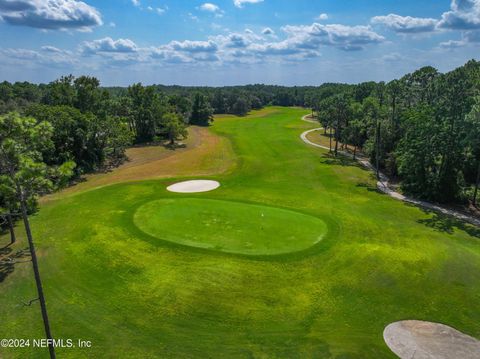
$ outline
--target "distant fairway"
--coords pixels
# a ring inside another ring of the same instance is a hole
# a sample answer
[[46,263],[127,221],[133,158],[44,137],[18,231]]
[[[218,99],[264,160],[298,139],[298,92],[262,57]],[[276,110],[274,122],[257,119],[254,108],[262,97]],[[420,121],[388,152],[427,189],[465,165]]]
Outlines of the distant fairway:
[[317,218],[286,210],[265,206],[261,206],[235,202],[201,199],[165,199],[150,202],[140,207],[136,212],[134,217],[136,225],[146,233],[154,237],[174,243],[195,247],[230,253],[253,255],[275,255],[301,251],[309,248],[322,240],[327,231],[325,223]]
[[[327,152],[304,144],[299,137],[301,132],[319,126],[299,120],[308,110],[271,107],[241,118],[231,116],[219,117],[207,131],[215,146],[205,147],[195,159],[195,149],[169,157],[165,165],[142,163],[142,181],[134,182],[134,169],[123,177],[128,182],[109,185],[107,179],[117,183],[114,172],[101,179],[102,188],[62,192],[42,204],[40,212],[32,220],[54,337],[93,340],[92,349],[58,349],[58,358],[333,358],[341,359],[376,358],[396,358],[384,343],[382,333],[389,323],[407,319],[413,319],[444,323],[476,338],[480,338],[480,230],[449,218],[426,212],[377,192],[373,175],[351,160],[331,158]],[[38,304],[27,308],[21,304],[36,297],[31,264],[19,264],[0,284],[1,337],[38,338],[44,336]],[[218,180],[222,186],[214,191],[189,195],[167,192],[166,187],[174,183],[196,178]],[[0,349],[0,358],[45,358],[47,350],[25,348],[13,350]],[[170,172],[170,178],[158,179],[152,168],[160,168],[162,176]],[[13,251],[26,247],[25,239],[21,238]]]

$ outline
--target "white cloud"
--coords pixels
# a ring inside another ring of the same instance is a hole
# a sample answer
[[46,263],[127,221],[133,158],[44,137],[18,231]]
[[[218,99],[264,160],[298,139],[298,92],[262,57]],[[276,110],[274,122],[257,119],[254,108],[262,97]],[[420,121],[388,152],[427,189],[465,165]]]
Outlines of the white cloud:
[[131,0],[133,5],[136,6],[140,6],[140,0]]
[[168,6],[164,6],[166,7],[159,7],[155,8],[155,11],[158,13],[156,14],[162,15],[168,10]]
[[228,41],[227,45],[228,47],[237,48],[243,48],[248,46],[249,40],[248,40],[243,36],[239,34],[232,34],[228,36]]
[[41,49],[43,51],[53,53],[63,53],[64,51],[58,48],[53,46],[48,45],[46,46],[42,46]]
[[98,10],[82,1],[72,0],[11,0],[13,1],[0,0],[0,17],[7,23],[12,25],[33,27],[47,30],[68,29],[75,29],[83,31],[87,31],[96,26],[103,25],[101,15]]
[[419,18],[408,16],[402,16],[394,14],[390,14],[385,16],[376,16],[372,18],[371,22],[375,24],[383,24],[388,28],[398,33],[418,33],[431,32],[435,31],[438,20],[431,18]]
[[174,50],[179,51],[191,53],[201,53],[199,52],[209,53],[216,52],[218,48],[217,44],[211,40],[207,41],[194,41],[186,40],[184,41],[173,41],[168,44],[168,48],[169,47]]
[[328,20],[329,16],[327,15],[329,14],[323,13],[321,14],[314,19],[317,20],[322,21],[324,20]]
[[462,33],[462,39],[460,40],[451,40],[444,42],[440,43],[440,48],[445,48],[452,49],[461,47],[466,46],[470,44],[479,44],[480,42],[480,30],[472,30],[470,31],[466,31]]
[[309,26],[286,26],[282,29],[286,35],[285,39],[278,41],[272,41],[265,37],[258,36],[252,31],[247,29],[244,34],[233,33],[228,35],[219,35],[211,38],[218,46],[218,55],[224,62],[241,63],[257,63],[261,61],[269,61],[274,59],[281,62],[301,61],[320,56],[320,49],[325,46],[332,46],[344,50],[360,50],[370,44],[382,43],[385,39],[366,26],[323,25],[315,23]]
[[237,8],[241,8],[245,5],[243,4],[256,4],[264,1],[262,0],[234,0],[234,4]]
[[194,21],[198,21],[198,17],[192,14],[193,13],[188,13],[188,18],[189,18]]
[[39,65],[42,65],[50,67],[62,67],[76,65],[77,61],[71,52],[62,50],[51,46],[43,46],[40,52],[32,50],[19,48],[15,49],[12,48],[0,50],[1,63],[14,63],[17,67],[20,62],[24,66],[31,67],[35,67]]
[[2,50],[2,54],[7,55],[11,58],[17,59],[20,60],[39,60],[41,56],[38,52],[32,50],[24,49],[4,49],[6,50]]
[[199,6],[200,10],[211,12],[216,12],[220,10],[219,6],[216,5],[212,3],[204,3],[200,7]]
[[480,30],[473,30],[471,31],[466,31],[463,35],[464,40],[470,43],[480,43]]
[[184,41],[173,41],[168,44],[154,48],[148,49],[150,57],[157,60],[161,60],[167,63],[182,63],[205,62],[215,62],[220,60],[217,54],[218,46],[216,43],[211,40],[207,41],[194,41],[186,40]]
[[235,33],[231,33],[227,35],[219,35],[210,37],[210,41],[214,42],[217,45],[219,49],[225,50],[230,51],[230,49],[244,49],[248,47],[248,46],[256,41],[260,40],[260,37],[252,33],[252,34],[247,33],[245,34]]
[[132,40],[128,39],[122,39],[114,40],[109,37],[92,41],[87,41],[81,44],[81,50],[83,54],[113,53],[132,53],[137,52],[138,48],[136,44]]
[[151,6],[149,6],[148,5],[147,10],[151,12],[156,12],[158,15],[162,15],[168,10],[168,6],[160,7],[155,8]]
[[282,28],[283,34],[283,40],[276,40],[276,36],[271,28],[266,28],[258,35],[248,28],[242,33],[235,32],[222,35],[211,36],[205,41],[192,40],[174,41],[156,47],[140,48],[132,41],[128,39],[122,39],[114,40],[109,37],[93,41],[83,43],[80,50],[84,55],[93,56],[99,56],[107,62],[111,61],[116,66],[139,63],[190,64],[210,63],[215,64],[256,64],[270,61],[289,63],[306,60],[320,56],[322,47],[333,47],[343,50],[361,50],[368,45],[382,43],[385,39],[366,26],[325,25],[315,23],[305,26],[286,26]]
[[268,28],[264,28],[262,31],[262,34],[265,35],[271,35],[269,36],[275,35],[275,33],[271,28],[267,27]]
[[[81,43],[75,54],[52,46],[45,46],[39,51],[11,51],[13,58],[21,57],[32,62],[45,63],[56,56],[67,61],[78,58],[82,55],[81,64],[99,67],[115,67],[136,65],[187,64],[254,64],[274,62],[289,63],[302,61],[321,56],[322,47],[333,47],[343,50],[361,50],[369,45],[382,43],[385,39],[367,26],[348,26],[336,24],[326,25],[315,23],[304,26],[285,26],[277,36],[271,28],[265,28],[257,34],[248,28],[243,32],[233,32],[209,37],[204,41],[195,40],[171,41],[162,45],[147,47],[140,47],[133,41],[127,38],[114,39],[107,37]],[[281,40],[276,39],[281,35]]]
[[391,53],[384,55],[381,59],[385,62],[394,62],[403,61],[404,59],[404,58],[401,54],[397,53]]
[[438,26],[441,28],[456,30],[469,30],[480,29],[480,0],[452,0],[451,5],[451,10],[442,14],[442,18]]
[[376,44],[384,42],[385,38],[375,32],[368,26],[349,26],[338,24],[325,25],[317,23],[307,26],[302,25],[298,26],[286,26],[281,29],[289,35],[288,39],[292,46],[305,49],[316,49],[320,46],[333,46],[346,51],[361,50],[367,45],[372,44]]
[[452,49],[462,47],[466,45],[466,42],[462,40],[451,40],[444,42],[440,43],[440,47],[443,48],[448,49]]
[[215,17],[219,18],[223,17],[224,13],[224,11],[220,9],[220,7],[215,4],[211,3],[203,3],[202,5],[197,8],[198,9],[202,11],[209,12],[215,15]]

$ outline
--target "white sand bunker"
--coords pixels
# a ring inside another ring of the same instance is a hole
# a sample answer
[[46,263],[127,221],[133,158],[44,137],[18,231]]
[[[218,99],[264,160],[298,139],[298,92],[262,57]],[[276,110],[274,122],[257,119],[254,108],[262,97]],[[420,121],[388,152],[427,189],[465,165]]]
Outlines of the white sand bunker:
[[402,359],[451,359],[455,358],[468,359],[476,359],[480,358],[480,341],[443,324],[420,321],[409,320],[407,321],[396,322],[387,326],[384,331],[384,340],[391,350]]
[[167,190],[171,192],[184,193],[191,193],[206,192],[214,190],[220,187],[220,183],[216,181],[208,180],[190,180],[192,181],[187,181],[176,183],[167,187]]

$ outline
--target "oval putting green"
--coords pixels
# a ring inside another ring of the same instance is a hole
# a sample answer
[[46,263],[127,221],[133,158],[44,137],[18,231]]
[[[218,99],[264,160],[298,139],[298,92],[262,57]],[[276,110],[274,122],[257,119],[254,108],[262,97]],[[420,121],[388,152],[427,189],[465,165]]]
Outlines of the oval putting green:
[[149,202],[138,208],[134,215],[134,222],[139,229],[148,234],[159,239],[184,245],[230,253],[253,255],[276,255],[301,251],[309,248],[321,241],[327,232],[327,225],[321,219],[294,211],[259,205],[254,205],[230,201],[188,198],[186,199],[165,199]]

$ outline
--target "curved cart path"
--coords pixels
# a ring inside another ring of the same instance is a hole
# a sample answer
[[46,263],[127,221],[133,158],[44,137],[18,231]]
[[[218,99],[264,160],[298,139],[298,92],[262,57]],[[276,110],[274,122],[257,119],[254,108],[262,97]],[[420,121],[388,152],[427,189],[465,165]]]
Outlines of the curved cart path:
[[[377,189],[393,198],[432,210],[439,212],[443,214],[452,216],[456,218],[477,226],[480,226],[480,219],[470,215],[461,212],[446,208],[442,206],[428,202],[408,197],[392,189],[389,185],[389,180],[387,176],[380,172],[379,175],[380,178],[377,182]],[[320,127],[305,131],[299,136],[303,141],[309,145],[323,149],[330,150],[329,147],[314,143],[307,138],[307,135],[313,132],[323,130],[323,127]],[[375,168],[365,157],[357,156],[356,160],[362,164],[365,167],[375,172]],[[318,122],[307,117],[310,115],[302,116],[302,120],[308,122],[317,124]],[[345,151],[337,151],[341,154],[348,157],[353,158],[353,155]]]

